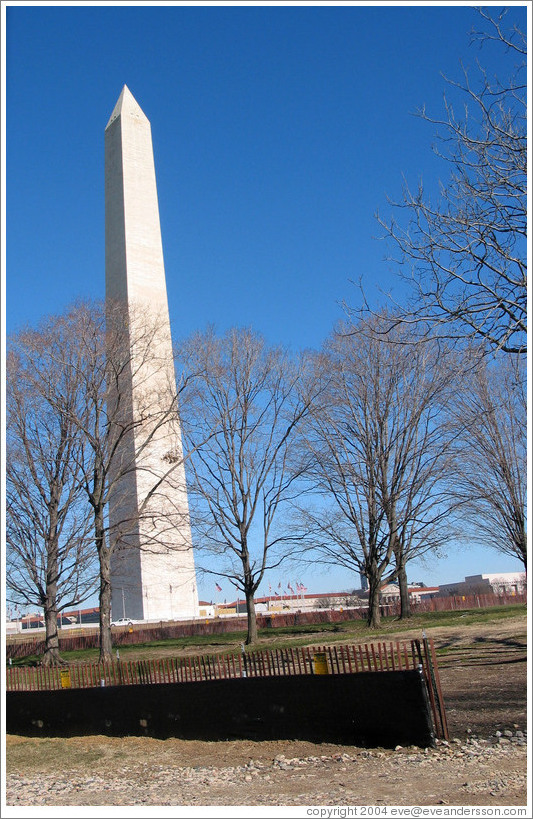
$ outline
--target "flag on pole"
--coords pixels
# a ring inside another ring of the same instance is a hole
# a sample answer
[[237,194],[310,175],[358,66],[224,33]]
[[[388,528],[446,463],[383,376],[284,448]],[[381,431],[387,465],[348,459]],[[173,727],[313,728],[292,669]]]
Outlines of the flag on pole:
[[278,591],[275,591],[275,595],[280,596]]
[[215,581],[216,590],[219,592],[223,591],[222,590],[221,586],[216,582]]
[[278,589],[281,589],[282,587],[282,585],[280,581],[278,584]]
[[293,594],[294,594],[294,591],[290,583],[289,583],[287,588],[288,588],[289,591]]

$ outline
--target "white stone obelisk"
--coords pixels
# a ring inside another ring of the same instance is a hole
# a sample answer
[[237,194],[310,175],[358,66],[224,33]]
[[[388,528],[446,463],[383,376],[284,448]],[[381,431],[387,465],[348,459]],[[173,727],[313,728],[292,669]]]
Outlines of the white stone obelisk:
[[160,620],[193,617],[198,615],[198,602],[177,400],[150,123],[125,85],[105,129],[105,226],[106,304],[116,320],[117,307],[125,326],[126,344],[133,351],[126,372],[121,374],[120,399],[128,432],[120,441],[118,458],[114,458],[114,474],[120,475],[111,488],[109,520],[110,536],[118,542],[111,562],[113,619],[122,618]]

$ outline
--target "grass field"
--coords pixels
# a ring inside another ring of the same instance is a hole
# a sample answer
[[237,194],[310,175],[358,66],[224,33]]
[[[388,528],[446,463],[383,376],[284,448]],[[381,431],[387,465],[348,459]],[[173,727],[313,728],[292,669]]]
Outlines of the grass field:
[[[478,608],[456,611],[418,613],[406,620],[401,620],[396,617],[383,618],[380,629],[370,630],[363,621],[353,620],[332,624],[320,624],[260,629],[258,642],[253,648],[284,648],[299,646],[370,642],[391,639],[409,639],[422,636],[424,631],[429,635],[435,630],[472,629],[472,642],[476,637],[476,626],[485,627],[492,624],[504,623],[515,619],[524,623],[517,636],[525,640],[525,604],[486,608]],[[186,654],[226,654],[239,653],[246,637],[245,630],[221,634],[192,636],[120,646],[120,660],[155,659]],[[86,662],[93,663],[98,661],[98,648],[62,652],[62,656],[67,662],[74,663]],[[30,656],[13,660],[13,665],[26,665],[38,663],[41,656]],[[455,650],[454,646],[445,642],[436,648],[438,653],[443,656]]]

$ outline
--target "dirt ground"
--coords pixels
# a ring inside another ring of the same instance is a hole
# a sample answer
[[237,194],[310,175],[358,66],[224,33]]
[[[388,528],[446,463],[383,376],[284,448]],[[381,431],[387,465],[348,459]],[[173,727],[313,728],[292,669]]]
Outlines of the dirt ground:
[[527,774],[526,617],[521,617],[482,626],[431,629],[436,646],[447,650],[440,661],[442,683],[450,731],[451,743],[438,743],[435,748],[362,749],[353,746],[284,741],[278,742],[228,741],[213,742],[142,738],[79,737],[67,739],[7,736],[7,805],[146,806],[290,806],[437,805],[526,806]]

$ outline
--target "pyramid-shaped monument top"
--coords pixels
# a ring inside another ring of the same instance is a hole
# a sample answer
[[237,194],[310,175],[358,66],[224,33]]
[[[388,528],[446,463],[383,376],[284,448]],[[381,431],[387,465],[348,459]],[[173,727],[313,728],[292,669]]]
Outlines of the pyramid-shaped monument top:
[[119,117],[124,116],[132,116],[147,120],[146,116],[126,85],[124,86],[107,124],[106,129],[110,126],[113,121]]

